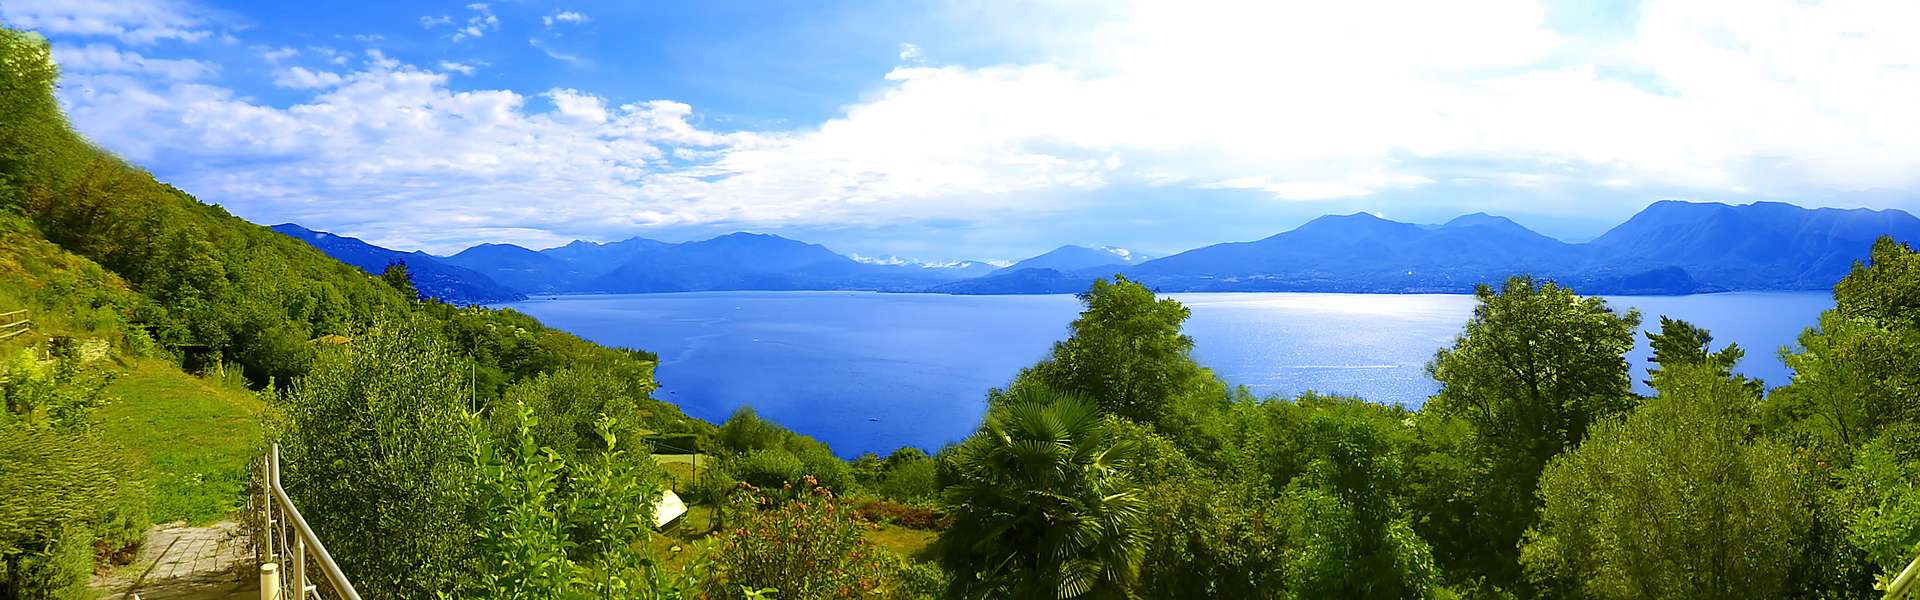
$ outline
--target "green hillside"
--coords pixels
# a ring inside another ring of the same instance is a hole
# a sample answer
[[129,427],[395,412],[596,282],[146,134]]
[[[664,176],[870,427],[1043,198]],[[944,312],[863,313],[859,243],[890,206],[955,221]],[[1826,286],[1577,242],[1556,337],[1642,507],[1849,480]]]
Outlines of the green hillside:
[[404,329],[411,338],[433,341],[453,359],[444,377],[460,381],[460,408],[487,423],[491,407],[519,383],[548,382],[559,371],[588,373],[619,400],[621,430],[702,436],[711,426],[688,419],[674,406],[650,399],[654,358],[650,353],[600,347],[512,312],[458,307],[417,299],[410,290],[336,261],[313,248],[206,204],[88,142],[69,127],[53,96],[58,73],[45,41],[30,33],[0,28],[0,309],[29,311],[31,331],[0,343],[0,495],[9,498],[0,518],[0,596],[76,593],[95,559],[123,558],[150,522],[219,520],[243,506],[248,469],[274,432],[298,429],[276,408],[326,355],[350,353],[360,337],[377,328]]

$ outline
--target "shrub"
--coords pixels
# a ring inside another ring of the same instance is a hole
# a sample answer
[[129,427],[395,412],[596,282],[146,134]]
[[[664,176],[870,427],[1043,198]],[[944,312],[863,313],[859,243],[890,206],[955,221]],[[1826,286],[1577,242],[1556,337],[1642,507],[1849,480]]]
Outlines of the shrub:
[[285,486],[343,567],[369,597],[423,597],[448,588],[471,567],[475,552],[465,528],[475,474],[470,458],[477,430],[466,415],[467,383],[453,374],[468,372],[467,364],[453,355],[453,349],[416,323],[386,322],[354,339],[352,343],[322,352],[311,375],[299,381],[283,406],[290,421],[283,436]]
[[[760,590],[772,588],[782,600],[865,597],[890,588],[898,568],[889,564],[884,553],[863,538],[869,525],[810,476],[796,486],[783,486],[780,494],[744,483],[729,500],[734,510],[746,517],[740,525],[721,534],[711,577],[704,585],[708,595],[735,599],[744,595],[743,589]],[[780,501],[787,492],[795,496],[789,501]]]
[[871,521],[889,523],[909,528],[925,530],[934,530],[940,527],[941,515],[931,508],[901,504],[882,500],[864,502],[858,506],[857,511],[860,516]]
[[773,448],[753,451],[740,459],[733,469],[733,473],[741,481],[763,488],[778,488],[785,484],[799,480],[804,473],[805,467],[801,460],[785,449]]
[[75,597],[74,590],[83,590],[92,569],[96,542],[118,551],[143,534],[147,526],[144,499],[139,486],[124,475],[129,469],[120,455],[83,434],[18,428],[0,432],[0,499],[0,560],[0,598]]
[[[511,386],[505,394],[505,404],[523,403],[541,418],[531,432],[536,445],[553,449],[569,457],[604,449],[604,439],[596,433],[596,422],[604,415],[621,415],[626,417],[617,431],[612,432],[617,439],[629,441],[629,447],[640,440],[634,426],[637,421],[629,416],[637,414],[635,397],[639,395],[630,387],[630,382],[601,369],[585,368],[571,368],[543,375]],[[495,431],[503,433],[514,425],[507,422],[513,410],[494,411]]]
[[788,440],[787,448],[802,464],[803,475],[813,476],[821,486],[845,492],[857,489],[857,485],[851,465],[835,456],[827,445],[804,436],[794,436]]
[[900,559],[901,563],[898,573],[899,582],[898,595],[906,598],[930,600],[943,597],[951,582],[952,576],[935,564]]
[[792,434],[778,425],[759,417],[751,407],[743,406],[735,411],[720,427],[715,435],[715,440],[724,451],[735,453],[747,453],[752,451],[781,447]]
[[872,477],[875,481],[872,487],[886,498],[901,502],[921,502],[933,499],[938,489],[936,479],[937,463],[919,448],[903,447],[876,465],[877,474]]

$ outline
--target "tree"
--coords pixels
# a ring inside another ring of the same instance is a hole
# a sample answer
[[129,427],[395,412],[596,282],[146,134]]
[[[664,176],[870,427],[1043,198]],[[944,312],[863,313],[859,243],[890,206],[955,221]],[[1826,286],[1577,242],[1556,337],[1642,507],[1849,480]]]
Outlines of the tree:
[[412,300],[418,300],[420,295],[413,283],[407,266],[404,261],[394,261],[389,263],[380,276],[381,280],[394,289],[401,293],[402,297]]
[[1831,459],[1844,461],[1857,448],[1887,431],[1920,437],[1920,256],[1909,247],[1883,237],[1873,246],[1871,266],[1859,265],[1835,287],[1836,307],[1821,315],[1818,329],[1809,328],[1800,335],[1798,351],[1783,351],[1781,358],[1795,373],[1790,383],[1769,397],[1770,417],[1808,437],[1806,441]]
[[1547,460],[1584,440],[1591,425],[1630,409],[1636,403],[1624,354],[1633,347],[1639,312],[1613,313],[1600,298],[1576,296],[1570,289],[1516,275],[1498,293],[1484,284],[1477,289],[1478,306],[1452,347],[1440,350],[1428,366],[1428,372],[1442,387],[1422,411],[1466,422],[1475,442],[1465,447],[1474,476],[1466,479],[1471,488],[1457,491],[1470,501],[1447,505],[1472,512],[1465,517],[1438,515],[1424,522],[1469,524],[1451,531],[1423,530],[1423,536],[1434,543],[1444,564],[1456,572],[1482,574],[1495,584],[1518,582],[1517,547],[1523,533],[1534,521],[1539,502],[1534,487]]
[[1542,518],[1525,543],[1523,558],[1528,574],[1543,586],[1573,597],[1618,598],[1672,597],[1733,599],[1779,597],[1787,592],[1811,527],[1814,484],[1808,473],[1814,466],[1775,441],[1748,435],[1759,396],[1743,379],[1724,375],[1713,363],[1667,366],[1660,393],[1624,419],[1601,422],[1584,444],[1553,460],[1541,477]]
[[953,593],[966,598],[999,597],[1028,598],[1125,597],[1133,582],[1143,551],[1145,502],[1124,470],[1132,460],[1132,447],[1114,442],[1103,426],[1097,405],[1081,397],[1030,387],[1016,391],[1000,405],[993,407],[982,427],[950,456],[955,481],[944,490],[943,501],[955,524],[943,534],[944,564],[954,575]]
[[[1713,338],[1709,332],[1686,321],[1662,316],[1660,332],[1647,332],[1652,354],[1648,361],[1657,366],[1649,369],[1650,378],[1646,383],[1653,387],[1666,367],[1694,364],[1708,365],[1723,375],[1732,376],[1732,369],[1744,356],[1744,351],[1735,344],[1730,344],[1719,352],[1711,352],[1710,347]],[[1761,382],[1753,381],[1757,387]]]
[[1771,432],[1801,447],[1822,467],[1832,466],[1839,470],[1821,519],[1840,540],[1830,552],[1826,578],[1840,580],[1833,587],[1855,595],[1867,594],[1864,583],[1876,575],[1898,573],[1920,545],[1920,487],[1913,478],[1920,473],[1920,390],[1920,255],[1908,246],[1884,236],[1874,243],[1868,264],[1858,264],[1834,289],[1835,307],[1821,315],[1818,327],[1803,331],[1797,348],[1782,351],[1781,357],[1793,371],[1792,381],[1767,397],[1766,424]]
[[1211,382],[1213,378],[1190,357],[1193,341],[1180,330],[1190,311],[1173,299],[1159,299],[1145,287],[1116,274],[1113,280],[1100,279],[1078,297],[1086,308],[1072,324],[1070,338],[1055,344],[1049,357],[1022,374],[1019,381],[1093,398],[1104,411],[1179,434],[1188,425],[1176,421],[1193,415],[1182,415],[1182,402],[1221,398],[1220,390],[1204,390],[1194,399],[1196,385]]
[[283,407],[288,418],[283,436],[285,487],[362,591],[383,597],[422,597],[447,588],[473,566],[473,549],[464,526],[468,516],[471,483],[477,479],[470,457],[476,435],[467,413],[466,365],[444,341],[417,323],[384,322],[354,339],[352,343],[321,353],[312,374],[297,382]]
[[1309,463],[1306,472],[1289,483],[1287,495],[1293,505],[1292,545],[1287,553],[1289,592],[1299,598],[1417,598],[1431,595],[1439,578],[1429,545],[1413,532],[1408,514],[1401,501],[1405,484],[1403,456],[1414,431],[1388,408],[1358,400],[1309,396],[1302,402],[1310,412],[1301,435],[1307,439]]

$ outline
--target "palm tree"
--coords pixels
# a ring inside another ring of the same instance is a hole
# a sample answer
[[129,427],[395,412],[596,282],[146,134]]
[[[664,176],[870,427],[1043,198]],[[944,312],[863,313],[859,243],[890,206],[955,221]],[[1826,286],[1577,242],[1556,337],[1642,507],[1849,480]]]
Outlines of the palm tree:
[[1125,597],[1144,551],[1144,502],[1122,469],[1133,460],[1133,446],[1116,442],[1104,424],[1097,403],[1078,396],[1033,388],[1015,390],[1007,402],[997,403],[978,432],[959,447],[951,459],[951,481],[942,497],[956,524],[943,535],[944,563],[955,576],[955,590],[961,597],[1048,599]]

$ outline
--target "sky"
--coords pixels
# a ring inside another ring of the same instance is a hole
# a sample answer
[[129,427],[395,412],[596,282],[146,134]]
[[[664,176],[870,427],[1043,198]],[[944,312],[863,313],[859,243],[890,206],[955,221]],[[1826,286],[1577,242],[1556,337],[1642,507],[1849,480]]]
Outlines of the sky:
[[1407,222],[1440,222],[1471,211],[1498,214],[1570,242],[1592,238],[1658,199],[1920,209],[1920,2],[1768,0],[1349,2],[1066,1],[864,2],[231,2],[211,0],[0,0],[0,22],[46,35],[64,72],[59,95],[74,125],[96,142],[202,199],[262,225],[293,222],[394,248],[447,254],[484,241],[540,247],[641,236],[677,242],[745,229],[820,243],[846,254],[937,261],[1023,258],[1063,244],[1123,246],[1154,255],[1280,233],[1319,215],[1364,211]]

